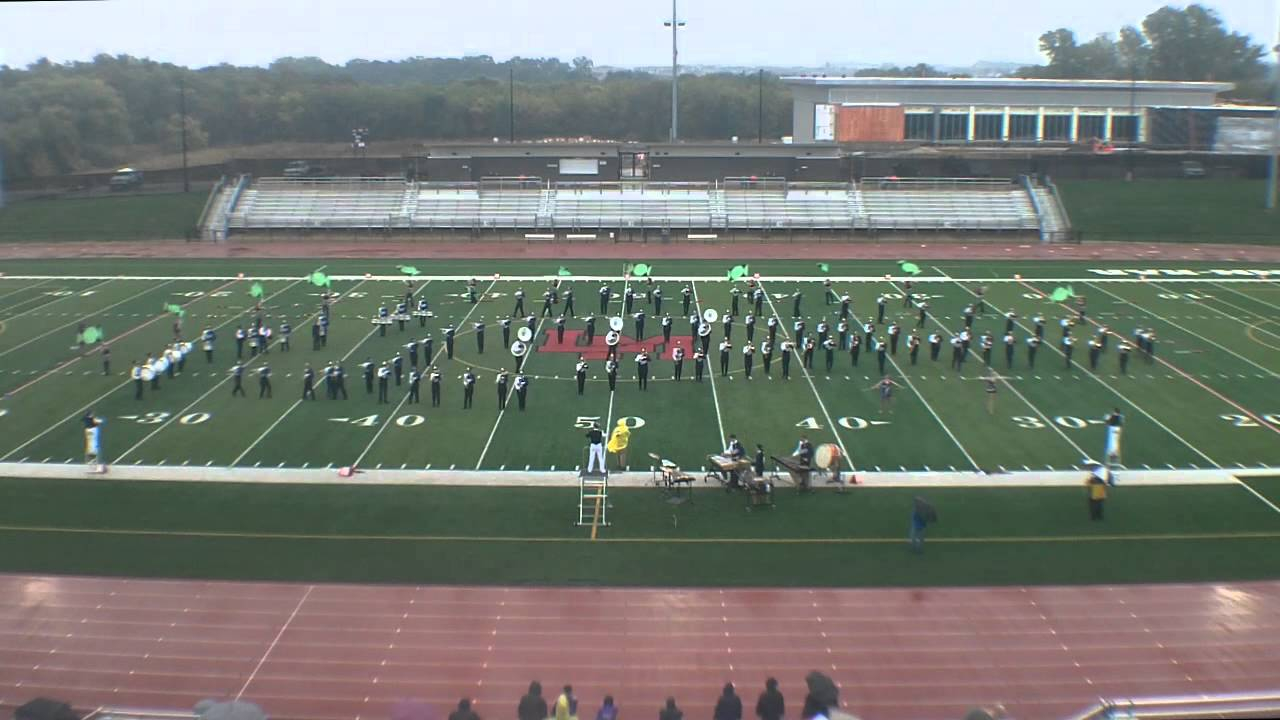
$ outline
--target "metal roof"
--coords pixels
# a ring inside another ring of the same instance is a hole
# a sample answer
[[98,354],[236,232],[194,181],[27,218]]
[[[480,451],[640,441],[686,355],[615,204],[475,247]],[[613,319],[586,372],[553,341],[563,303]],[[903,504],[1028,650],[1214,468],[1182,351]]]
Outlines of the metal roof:
[[1225,92],[1235,89],[1235,84],[1227,82],[1146,81],[1081,79],[970,78],[920,78],[828,76],[788,76],[781,78],[783,82],[794,85],[883,88],[897,87],[910,88],[1024,89],[1076,90],[1103,89],[1126,89],[1135,86],[1138,90],[1171,91]]

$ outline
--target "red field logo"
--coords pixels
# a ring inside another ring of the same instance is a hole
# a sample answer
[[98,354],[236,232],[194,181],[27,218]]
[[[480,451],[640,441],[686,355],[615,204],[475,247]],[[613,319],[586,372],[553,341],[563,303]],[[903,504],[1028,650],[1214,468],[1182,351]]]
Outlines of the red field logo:
[[[565,330],[563,342],[557,342],[554,330],[544,331],[544,336],[538,348],[538,352],[581,354],[586,360],[604,360],[608,355],[608,347],[605,342],[605,335],[597,333],[590,345],[587,344],[585,330]],[[692,338],[686,335],[672,335],[669,343],[664,341],[660,333],[642,341],[638,341],[623,334],[617,347],[617,355],[635,355],[643,349],[647,350],[653,359],[670,360],[672,351],[678,344],[685,348],[687,357],[692,358],[693,347]]]

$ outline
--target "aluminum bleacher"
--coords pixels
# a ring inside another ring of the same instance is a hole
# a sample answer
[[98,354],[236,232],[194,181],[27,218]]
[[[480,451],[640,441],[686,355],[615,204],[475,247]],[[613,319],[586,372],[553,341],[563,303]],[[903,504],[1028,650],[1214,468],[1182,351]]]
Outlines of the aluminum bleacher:
[[646,229],[775,231],[838,230],[1037,232],[1045,222],[1056,222],[1050,194],[1036,194],[1033,185],[1003,180],[869,178],[859,183],[792,183],[776,178],[727,179],[721,183],[549,183],[530,178],[489,179],[476,183],[411,182],[398,178],[355,178],[297,179],[265,178],[244,186],[225,215],[228,231],[293,229],[554,230],[583,231]]

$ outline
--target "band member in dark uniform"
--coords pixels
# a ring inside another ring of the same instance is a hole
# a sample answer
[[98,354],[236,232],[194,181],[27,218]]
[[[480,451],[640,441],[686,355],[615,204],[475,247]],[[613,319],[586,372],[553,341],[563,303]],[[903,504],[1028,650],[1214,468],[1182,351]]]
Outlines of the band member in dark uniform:
[[919,336],[914,331],[908,336],[907,346],[911,365],[915,366],[917,363],[920,346],[921,342]]
[[727,376],[729,372],[730,356],[732,345],[728,340],[724,340],[719,344],[720,360],[720,372],[721,376]]
[[1027,347],[1028,345],[1027,358],[1029,370],[1034,368],[1036,354],[1041,343],[1041,338],[1038,336],[1027,337]]
[[474,389],[476,381],[476,377],[471,368],[468,368],[462,378],[464,389],[464,403],[463,408],[467,409],[471,408],[473,399]]
[[302,399],[305,400],[309,399],[314,401],[316,398],[314,390],[315,372],[308,363],[303,374],[303,384]]
[[434,364],[430,370],[429,378],[431,395],[431,401],[432,407],[439,407],[441,398],[441,384],[442,374]]
[[587,345],[589,346],[593,344],[595,335],[595,317],[588,315],[585,320],[585,332]]
[[773,349],[771,344],[767,341],[763,341],[760,346],[761,358],[764,372],[767,378],[770,374],[773,355]]
[[517,398],[519,411],[523,412],[526,407],[528,384],[528,378],[522,373],[516,376],[514,383],[515,394]]
[[779,347],[783,378],[788,380],[790,376],[790,367],[793,347],[791,341],[785,339]]
[[703,376],[705,369],[706,355],[703,350],[695,350],[694,354],[695,374],[695,378],[697,382],[702,382]]
[[638,386],[641,391],[647,390],[650,358],[646,350],[642,348],[636,357]]
[[605,366],[610,392],[614,392],[616,387],[618,364],[617,360],[613,358],[610,358],[605,361]]
[[503,343],[504,349],[510,347],[510,334],[511,322],[510,318],[502,318],[500,321],[500,325],[502,333]]
[[681,380],[685,351],[681,345],[677,344],[672,353],[672,357],[674,368],[673,379],[677,381]]
[[580,396],[584,394],[585,384],[587,378],[588,364],[585,360],[584,356],[580,354],[575,366],[575,375],[577,383],[577,394]]
[[669,343],[672,329],[672,317],[668,314],[661,318],[661,328],[663,336],[663,343]]
[[500,411],[505,410],[508,396],[508,389],[509,375],[505,368],[501,368],[497,374],[496,381],[498,408]]
[[850,338],[849,352],[850,352],[852,367],[857,367],[858,365],[862,345],[861,336],[854,334]]
[[564,309],[562,315],[576,318],[576,314],[574,304],[574,296],[572,288],[566,288],[564,295]]
[[454,343],[455,329],[451,326],[445,328],[444,332],[446,348],[446,354],[448,359],[452,360],[454,356]]

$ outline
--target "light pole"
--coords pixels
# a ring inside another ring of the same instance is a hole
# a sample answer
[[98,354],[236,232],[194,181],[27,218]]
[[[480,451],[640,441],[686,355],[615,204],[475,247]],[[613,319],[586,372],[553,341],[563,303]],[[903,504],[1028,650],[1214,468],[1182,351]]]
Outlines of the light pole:
[[672,15],[670,21],[664,23],[664,27],[670,27],[672,31],[672,97],[670,142],[675,143],[678,138],[678,45],[677,41],[678,29],[686,24],[678,20],[677,7],[677,0],[672,0]]

